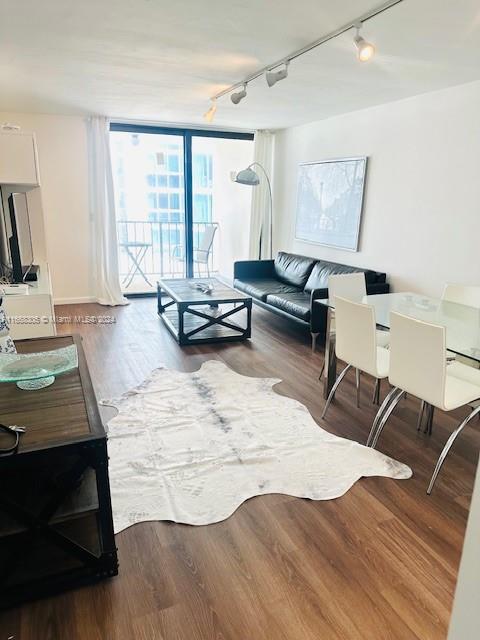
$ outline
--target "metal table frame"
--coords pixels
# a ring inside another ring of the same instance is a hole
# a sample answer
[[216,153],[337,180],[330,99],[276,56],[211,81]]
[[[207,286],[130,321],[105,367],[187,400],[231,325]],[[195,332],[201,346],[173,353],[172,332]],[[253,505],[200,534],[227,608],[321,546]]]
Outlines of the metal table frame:
[[[146,255],[147,251],[152,245],[151,243],[143,242],[125,242],[120,244],[125,250],[132,263],[127,274],[122,283],[125,288],[129,287],[137,273],[141,275],[141,276],[150,287],[152,286],[141,266],[142,263]],[[130,249],[136,249],[135,253]]]

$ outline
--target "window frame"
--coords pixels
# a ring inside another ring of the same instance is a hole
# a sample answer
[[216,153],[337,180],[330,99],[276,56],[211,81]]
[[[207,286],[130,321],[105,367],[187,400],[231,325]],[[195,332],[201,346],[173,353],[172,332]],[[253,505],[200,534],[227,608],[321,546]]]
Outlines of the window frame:
[[197,137],[205,137],[254,141],[254,133],[250,131],[229,131],[210,129],[199,129],[193,128],[129,123],[116,121],[110,123],[110,132],[124,132],[138,134],[142,133],[151,134],[182,136],[183,142],[183,153],[184,165],[183,169],[184,181],[185,240],[186,264],[186,277],[193,277],[194,273],[193,252],[193,177],[192,154],[192,138]]

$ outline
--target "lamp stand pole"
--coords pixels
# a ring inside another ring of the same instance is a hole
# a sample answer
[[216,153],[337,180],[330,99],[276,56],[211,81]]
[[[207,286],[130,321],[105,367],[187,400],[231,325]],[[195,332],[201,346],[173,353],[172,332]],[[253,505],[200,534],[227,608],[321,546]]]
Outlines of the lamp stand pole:
[[249,167],[257,166],[261,169],[266,180],[268,186],[270,206],[269,224],[270,250],[270,257],[273,258],[273,200],[271,184],[269,177],[263,165],[255,161]]

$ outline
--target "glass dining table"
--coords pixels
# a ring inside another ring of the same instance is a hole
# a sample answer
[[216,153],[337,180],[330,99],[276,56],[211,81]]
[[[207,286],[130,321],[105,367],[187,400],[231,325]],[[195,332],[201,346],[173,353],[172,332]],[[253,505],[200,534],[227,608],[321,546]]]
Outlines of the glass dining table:
[[[444,326],[446,330],[446,346],[448,350],[464,358],[465,363],[478,367],[480,363],[480,309],[438,299],[430,298],[420,294],[399,292],[394,293],[364,296],[359,302],[373,306],[375,311],[377,327],[388,330],[390,326],[390,312],[397,312],[433,324]],[[323,372],[324,387],[323,392],[326,399],[336,379],[336,371],[334,305],[334,300],[328,299],[319,299],[313,304],[321,304],[328,307],[325,349],[325,360]]]

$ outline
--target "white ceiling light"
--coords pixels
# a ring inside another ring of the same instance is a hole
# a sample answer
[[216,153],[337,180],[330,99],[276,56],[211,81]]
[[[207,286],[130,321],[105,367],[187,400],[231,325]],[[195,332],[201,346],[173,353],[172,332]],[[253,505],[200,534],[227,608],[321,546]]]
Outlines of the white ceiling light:
[[358,60],[362,62],[366,62],[372,59],[375,54],[375,49],[374,45],[368,42],[362,37],[360,35],[360,30],[363,24],[359,23],[355,25],[356,31],[356,35],[354,39],[354,42],[357,49],[357,56]]
[[210,107],[204,115],[204,119],[210,124],[213,120],[217,109],[216,100],[217,99],[212,99],[212,103]]
[[236,105],[240,103],[242,99],[244,99],[247,95],[247,84],[244,84],[242,90],[231,95],[231,99],[232,103]]
[[289,60],[285,60],[285,68],[275,72],[273,71],[268,71],[265,75],[267,83],[269,87],[273,87],[276,83],[288,77],[288,70]]

